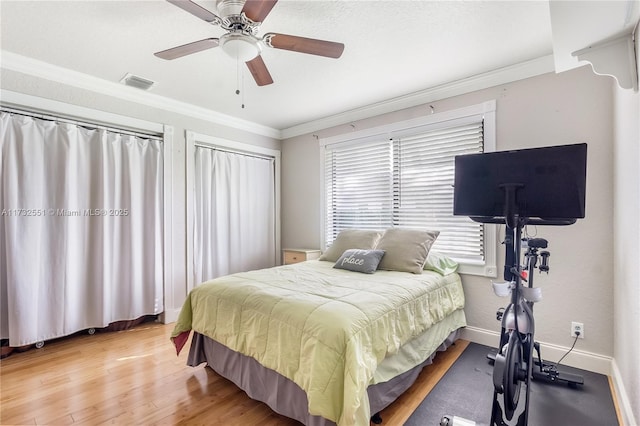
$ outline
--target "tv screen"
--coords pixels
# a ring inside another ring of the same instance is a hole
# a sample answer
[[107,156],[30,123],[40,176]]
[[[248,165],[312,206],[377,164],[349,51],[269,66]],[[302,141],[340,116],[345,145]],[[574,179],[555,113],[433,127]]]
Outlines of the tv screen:
[[506,214],[505,205],[507,188],[513,188],[515,213],[519,218],[535,218],[546,220],[585,218],[586,162],[587,144],[578,144],[455,156],[454,204],[454,215],[469,216],[478,221],[491,222],[490,218],[504,218]]

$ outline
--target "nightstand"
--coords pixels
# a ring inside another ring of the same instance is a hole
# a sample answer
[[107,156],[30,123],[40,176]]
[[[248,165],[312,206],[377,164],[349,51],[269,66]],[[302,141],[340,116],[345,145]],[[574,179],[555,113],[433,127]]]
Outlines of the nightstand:
[[321,250],[309,249],[283,249],[283,263],[284,265],[297,263],[302,261],[311,260],[319,258],[321,254]]

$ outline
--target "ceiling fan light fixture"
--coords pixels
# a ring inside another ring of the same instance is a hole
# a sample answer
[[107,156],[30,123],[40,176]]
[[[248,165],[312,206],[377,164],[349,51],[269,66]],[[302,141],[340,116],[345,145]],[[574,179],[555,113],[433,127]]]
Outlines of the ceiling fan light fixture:
[[225,52],[232,58],[245,62],[252,60],[261,53],[261,48],[256,38],[245,34],[228,33],[220,37],[220,45]]

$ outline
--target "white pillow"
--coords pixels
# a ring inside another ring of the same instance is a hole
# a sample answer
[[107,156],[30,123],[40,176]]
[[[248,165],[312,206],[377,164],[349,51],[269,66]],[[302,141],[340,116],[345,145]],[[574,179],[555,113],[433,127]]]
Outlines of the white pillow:
[[385,254],[378,266],[378,269],[406,272],[410,272],[416,274],[421,274],[431,247],[439,235],[439,231],[431,231],[400,228],[391,228],[386,230],[376,247],[376,249],[385,251]]
[[318,259],[321,260],[336,262],[341,255],[348,249],[358,249],[367,250],[374,249],[382,234],[381,231],[349,229],[340,232],[332,244]]

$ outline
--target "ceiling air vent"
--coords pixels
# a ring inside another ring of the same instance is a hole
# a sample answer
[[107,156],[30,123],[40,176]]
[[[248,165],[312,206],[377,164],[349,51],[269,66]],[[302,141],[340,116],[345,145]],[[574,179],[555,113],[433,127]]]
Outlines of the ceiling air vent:
[[148,90],[152,88],[155,84],[155,82],[129,73],[128,73],[119,81],[128,86],[129,86],[144,90]]

